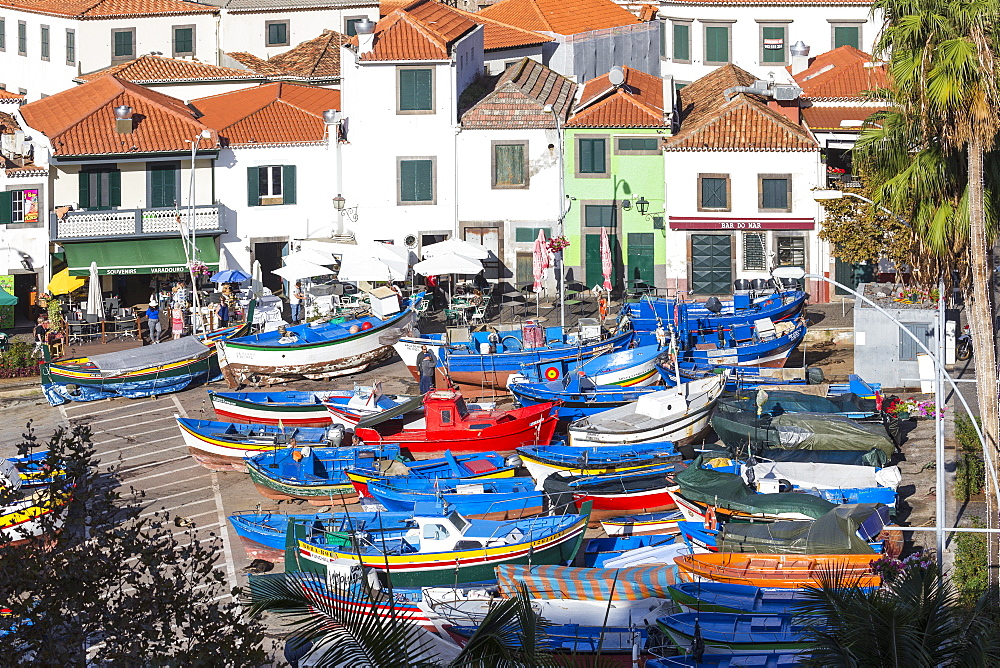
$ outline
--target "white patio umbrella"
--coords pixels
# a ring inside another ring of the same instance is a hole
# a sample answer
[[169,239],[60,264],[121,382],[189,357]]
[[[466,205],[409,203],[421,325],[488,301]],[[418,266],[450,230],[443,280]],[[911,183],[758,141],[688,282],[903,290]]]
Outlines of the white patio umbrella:
[[343,256],[337,278],[342,281],[398,281],[405,280],[407,267],[405,262],[382,259],[369,255],[356,254]]
[[483,265],[478,259],[474,259],[453,253],[448,253],[441,255],[435,256],[415,264],[413,268],[415,272],[423,276],[449,274],[474,275],[483,271]]
[[286,280],[291,281],[319,276],[323,276],[333,274],[333,270],[327,267],[303,261],[293,263],[272,271],[273,274],[277,275]]
[[105,316],[103,298],[97,266],[96,262],[91,262],[90,269],[88,291],[88,300],[86,313],[89,315],[96,315],[98,320],[104,320]]
[[262,273],[262,268],[259,260],[255,260],[252,264],[251,273],[252,277],[251,288],[251,292],[254,297],[258,297],[262,295],[263,290]]
[[299,262],[307,262],[319,265],[329,265],[334,263],[335,259],[332,254],[310,247],[305,247],[297,251],[291,253],[283,258],[286,265]]
[[442,255],[453,254],[478,260],[483,260],[488,259],[490,255],[490,251],[480,244],[476,244],[455,238],[450,238],[445,241],[429,245],[423,248],[422,257],[426,259]]

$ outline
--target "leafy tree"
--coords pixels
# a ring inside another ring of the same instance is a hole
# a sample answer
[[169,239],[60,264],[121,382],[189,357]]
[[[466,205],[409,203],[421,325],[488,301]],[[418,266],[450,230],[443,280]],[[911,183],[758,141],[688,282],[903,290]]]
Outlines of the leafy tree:
[[[899,266],[912,264],[914,247],[918,242],[910,227],[894,217],[884,213],[876,207],[851,197],[843,197],[838,199],[822,201],[825,215],[819,236],[834,245],[834,255],[843,261],[851,263],[872,262],[884,257]],[[865,188],[844,187],[840,189],[847,193],[852,193],[871,198]]]
[[958,595],[949,583],[939,578],[933,565],[926,568],[912,568],[901,573],[880,588],[867,591],[855,586],[848,586],[841,574],[831,573],[819,586],[806,589],[804,602],[796,607],[796,621],[806,627],[802,637],[810,644],[802,651],[808,658],[802,660],[803,665],[829,667],[855,667],[906,666],[910,668],[934,668],[950,666],[991,666],[1000,663],[1000,629],[987,613],[988,598],[980,598],[971,609],[960,604]]
[[[908,219],[929,248],[945,259],[964,256],[967,260],[958,266],[971,278],[971,289],[967,292],[976,356],[977,387],[984,434],[997,464],[1000,420],[992,295],[990,282],[997,215],[995,196],[1000,178],[995,152],[1000,120],[1000,83],[997,78],[1000,49],[1000,3],[996,0],[876,0],[872,6],[888,17],[875,49],[877,57],[888,61],[892,89],[881,96],[891,100],[895,108],[864,129],[855,150],[855,160],[873,192],[875,201]],[[989,525],[996,526],[997,508],[988,506]],[[997,540],[991,538],[994,565],[996,561]]]
[[[220,539],[213,535],[209,541],[196,538],[192,529],[173,535],[169,515],[164,512],[141,518],[141,494],[118,492],[115,468],[99,471],[89,429],[80,425],[69,431],[58,429],[49,441],[46,463],[50,470],[65,471],[65,479],[55,477],[47,491],[51,498],[64,500],[65,489],[72,492],[64,511],[45,516],[45,536],[20,545],[0,545],[0,604],[12,610],[12,619],[23,621],[0,644],[0,665],[21,665],[28,656],[35,664],[59,666],[94,664],[123,666],[146,665],[192,666],[197,665],[255,666],[265,663],[262,627],[246,618],[239,603],[218,601],[225,592],[225,575],[213,566],[220,555]],[[29,424],[24,449],[38,446]],[[56,526],[65,517],[61,533]]]

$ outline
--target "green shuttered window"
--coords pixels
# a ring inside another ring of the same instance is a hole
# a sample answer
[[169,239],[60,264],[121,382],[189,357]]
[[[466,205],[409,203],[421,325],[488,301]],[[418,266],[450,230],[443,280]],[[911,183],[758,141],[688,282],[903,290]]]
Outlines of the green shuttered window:
[[615,205],[584,205],[585,227],[615,227],[616,211],[617,209]]
[[93,210],[104,210],[121,205],[121,173],[116,169],[82,170],[79,175],[79,205],[82,209]]
[[629,138],[622,137],[617,139],[617,150],[620,152],[632,152],[655,153],[659,153],[659,142],[657,138],[651,137]]
[[179,169],[176,164],[152,163],[147,166],[150,184],[150,197],[149,206],[153,208],[163,208],[174,207],[177,203],[178,181],[178,173]]
[[421,69],[398,69],[399,91],[399,111],[433,111],[433,70],[428,68]]
[[834,26],[834,48],[838,48],[846,45],[856,48],[860,48],[860,26]]
[[765,26],[761,28],[762,43],[762,63],[775,63],[782,64],[786,62],[785,30],[785,26]]
[[729,27],[721,26],[709,26],[705,28],[705,63],[729,63]]
[[547,240],[551,237],[551,228],[547,227],[542,228],[532,227],[522,227],[520,228],[516,228],[515,235],[515,241],[521,243],[532,243],[537,239],[539,230],[543,231]]
[[288,205],[297,203],[297,174],[295,165],[285,165],[283,166],[264,166],[247,168],[247,180],[248,206]]
[[525,144],[494,144],[494,163],[493,186],[501,188],[522,187],[527,186],[527,176],[525,154]]
[[134,33],[130,30],[117,30],[113,32],[113,55],[118,58],[132,57],[134,55],[133,38]]
[[173,46],[175,55],[190,54],[194,54],[194,28],[190,27],[175,27],[173,30]]
[[596,138],[580,137],[577,141],[579,157],[579,172],[582,174],[605,174],[607,171],[606,160],[606,140],[602,138]]
[[433,161],[428,159],[418,159],[414,160],[399,160],[399,200],[404,203],[423,202],[432,202],[434,198],[434,184]]
[[48,60],[50,57],[50,28],[47,26],[40,26],[40,55],[43,60]]
[[789,205],[788,202],[788,189],[789,183],[788,179],[780,178],[761,178],[761,207],[765,209],[787,209]]
[[714,177],[703,177],[701,180],[701,208],[706,209],[724,209],[728,208],[727,184],[727,179]]
[[673,23],[673,59],[680,61],[690,61],[690,31],[691,27],[689,24],[677,23]]

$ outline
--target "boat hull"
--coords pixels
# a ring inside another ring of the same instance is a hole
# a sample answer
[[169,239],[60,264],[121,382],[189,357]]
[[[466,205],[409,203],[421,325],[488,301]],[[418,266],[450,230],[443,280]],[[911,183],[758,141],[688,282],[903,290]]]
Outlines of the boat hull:
[[[333,416],[322,403],[307,405],[290,405],[257,403],[223,395],[213,392],[208,392],[214,411],[220,420],[243,424],[261,424],[290,426],[325,427],[333,422]],[[354,423],[341,422],[345,426],[352,427]]]
[[277,446],[270,444],[227,443],[198,433],[178,421],[178,426],[185,444],[188,448],[190,455],[204,467],[216,471],[229,471],[246,472],[247,468],[245,458],[254,456],[264,452],[273,451]]
[[709,553],[679,556],[674,559],[680,580],[686,582],[709,581],[758,587],[796,589],[818,585],[823,577],[831,573],[837,572],[854,586],[867,587],[877,587],[881,584],[880,577],[869,572],[872,555],[756,555],[736,553]]
[[674,534],[679,533],[678,522],[684,518],[681,514],[675,512],[667,514],[636,515],[616,518],[606,520],[601,523],[608,536],[627,536]]
[[[760,298],[754,301],[750,307],[745,309],[734,309],[732,302],[724,303],[724,311],[718,315],[712,314],[698,304],[690,303],[681,306],[686,312],[686,322],[704,331],[716,331],[720,326],[726,328],[738,325],[752,325],[755,320],[768,317],[774,322],[786,320],[798,314],[803,307],[807,294],[800,291],[790,291]],[[657,299],[652,301],[646,299],[629,307],[629,315],[634,330],[642,332],[646,331],[653,332],[661,321],[665,327],[674,320],[674,304],[672,300]]]
[[322,379],[347,375],[365,370],[377,364],[392,354],[392,342],[412,332],[413,310],[409,309],[356,334],[329,340],[282,345],[257,344],[237,339],[219,343],[219,368],[232,389],[243,385],[266,386],[303,378]]
[[805,324],[799,324],[789,333],[764,342],[747,344],[731,348],[701,350],[697,349],[684,350],[680,354],[680,361],[702,365],[731,365],[773,368],[784,367],[788,358],[805,337],[806,329]]

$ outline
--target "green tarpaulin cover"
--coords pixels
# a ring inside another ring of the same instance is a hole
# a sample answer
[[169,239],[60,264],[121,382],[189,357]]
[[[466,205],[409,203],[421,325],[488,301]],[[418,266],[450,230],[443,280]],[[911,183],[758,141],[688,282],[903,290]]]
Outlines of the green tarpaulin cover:
[[781,521],[770,523],[727,523],[720,534],[719,541],[720,552],[792,554],[874,554],[875,552],[868,543],[857,534],[860,525],[885,506],[878,504],[844,504],[833,509],[814,521]]
[[711,424],[719,438],[732,450],[746,449],[749,442],[757,452],[761,449],[807,450],[835,450],[868,451],[874,449],[882,451],[887,458],[891,458],[895,448],[882,423],[862,423],[842,416],[801,413],[788,413],[772,417],[764,415],[759,418],[754,413],[742,411],[738,412],[716,412],[711,419]]
[[691,466],[676,473],[675,481],[684,497],[689,500],[713,505],[721,508],[753,514],[799,513],[814,518],[819,518],[835,507],[835,505],[819,497],[803,493],[792,492],[772,494],[760,494],[749,488],[739,475],[708,468],[701,468],[703,458],[699,456]]
[[[763,406],[763,412],[772,415],[778,415],[786,413],[819,413],[826,414],[849,413],[873,413],[877,410],[873,399],[864,399],[849,393],[828,398],[794,391],[775,390],[766,392],[768,397]],[[744,393],[740,396],[720,399],[718,403],[718,410],[727,412],[746,411],[756,414],[756,393]]]

